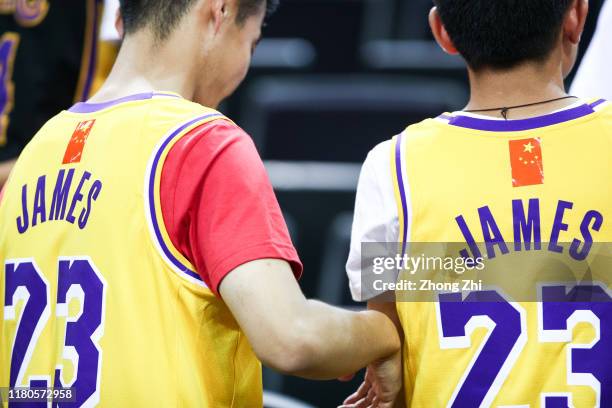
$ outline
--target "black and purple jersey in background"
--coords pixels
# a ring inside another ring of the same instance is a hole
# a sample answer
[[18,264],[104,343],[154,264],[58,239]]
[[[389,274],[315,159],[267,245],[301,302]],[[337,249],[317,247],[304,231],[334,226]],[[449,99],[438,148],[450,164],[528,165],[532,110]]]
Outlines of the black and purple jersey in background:
[[94,81],[98,48],[98,35],[100,18],[103,4],[103,0],[0,0],[0,133],[0,162],[16,158],[33,136],[46,121],[63,109],[88,98]]

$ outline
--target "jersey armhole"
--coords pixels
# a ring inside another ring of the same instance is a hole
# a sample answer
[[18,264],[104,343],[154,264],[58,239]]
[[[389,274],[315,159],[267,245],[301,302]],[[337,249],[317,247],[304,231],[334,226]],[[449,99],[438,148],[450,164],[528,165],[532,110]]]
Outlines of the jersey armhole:
[[182,123],[163,136],[151,154],[145,174],[144,189],[145,213],[152,241],[158,253],[167,265],[180,277],[203,288],[208,286],[197,272],[195,267],[173,244],[164,222],[161,204],[161,180],[163,165],[173,146],[183,137],[198,127],[215,120],[226,120],[231,121],[221,114],[211,109],[210,111]]
[[399,252],[402,256],[406,254],[411,232],[411,220],[412,212],[405,156],[406,146],[406,130],[393,138],[391,153],[391,171],[393,183],[394,194],[398,212],[398,216],[399,232],[398,236]]

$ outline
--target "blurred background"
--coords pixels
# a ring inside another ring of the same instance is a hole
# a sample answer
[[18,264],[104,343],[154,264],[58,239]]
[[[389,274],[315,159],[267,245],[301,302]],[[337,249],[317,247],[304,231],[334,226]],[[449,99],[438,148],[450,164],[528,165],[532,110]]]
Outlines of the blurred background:
[[[469,88],[462,59],[444,54],[433,41],[428,24],[428,16],[432,0],[282,0],[280,8],[269,20],[264,30],[264,37],[254,56],[252,68],[246,81],[222,109],[252,136],[264,160],[295,243],[306,269],[300,284],[308,296],[346,307],[364,307],[351,301],[344,269],[348,253],[355,192],[361,164],[375,145],[397,134],[411,124],[444,112],[461,109],[467,103]],[[264,388],[319,407],[335,407],[359,385],[362,375],[351,382],[314,382],[282,376],[264,368]],[[581,58],[592,36],[603,0],[590,0],[591,11],[582,47]]]

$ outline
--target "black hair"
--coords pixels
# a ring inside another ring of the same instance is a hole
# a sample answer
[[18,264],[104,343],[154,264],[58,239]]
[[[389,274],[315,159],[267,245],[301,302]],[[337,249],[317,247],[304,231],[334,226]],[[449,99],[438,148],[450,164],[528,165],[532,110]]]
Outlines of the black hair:
[[[124,29],[127,34],[135,32],[149,25],[159,41],[167,38],[178,24],[182,18],[190,9],[195,4],[197,0],[120,0],[120,7],[123,20]],[[236,19],[236,23],[241,25],[251,16],[257,13],[265,3],[267,14],[271,14],[275,10],[278,5],[279,0],[236,0],[238,4],[238,9]]]
[[434,0],[443,23],[452,41],[471,69],[476,71],[486,68],[501,70],[510,69],[526,62],[540,62],[546,60],[552,51],[558,38],[565,16],[573,0]]

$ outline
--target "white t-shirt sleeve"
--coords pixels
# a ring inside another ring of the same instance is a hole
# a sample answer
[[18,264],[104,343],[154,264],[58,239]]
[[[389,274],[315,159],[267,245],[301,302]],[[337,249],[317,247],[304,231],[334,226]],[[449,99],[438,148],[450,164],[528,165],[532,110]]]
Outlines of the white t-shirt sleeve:
[[100,40],[105,41],[119,41],[120,39],[115,27],[115,18],[117,11],[119,7],[119,0],[104,0],[104,11],[102,17],[100,32]]
[[612,0],[608,0],[603,4],[596,31],[590,45],[582,61],[571,87],[571,94],[581,97],[602,97],[612,101],[612,77],[610,69],[612,65],[612,46],[609,44],[612,39]]
[[365,301],[374,296],[362,292],[361,282],[362,274],[361,243],[366,242],[397,242],[399,229],[397,208],[394,193],[391,162],[391,152],[393,148],[393,141],[389,140],[380,144],[370,151],[362,168],[358,184],[352,229],[350,250],[346,268],[349,280],[349,284],[352,296],[355,301]]

